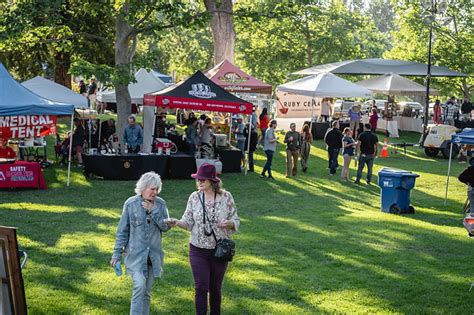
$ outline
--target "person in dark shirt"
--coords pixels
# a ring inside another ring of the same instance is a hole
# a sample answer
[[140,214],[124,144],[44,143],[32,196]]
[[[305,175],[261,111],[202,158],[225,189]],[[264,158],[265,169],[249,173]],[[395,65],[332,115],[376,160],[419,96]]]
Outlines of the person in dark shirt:
[[87,96],[87,87],[83,80],[80,80],[79,83],[79,94],[84,95],[82,96]]
[[463,116],[465,121],[467,121],[471,119],[472,104],[469,100],[468,98],[465,98],[461,106],[461,112]]
[[92,108],[95,109],[96,103],[96,97],[97,85],[95,81],[95,78],[91,78],[90,81],[87,92],[88,105],[90,108],[92,104]]
[[101,144],[106,144],[111,136],[116,133],[115,122],[115,120],[113,119],[109,119],[101,123],[101,132],[100,130],[101,138]]
[[458,177],[459,181],[460,181],[468,186],[467,193],[468,191],[468,196],[470,204],[470,213],[474,215],[474,189],[473,191],[474,183],[474,157],[471,157],[469,161],[469,165]]
[[85,136],[85,131],[80,120],[81,119],[76,118],[73,120],[75,127],[75,129],[72,138],[72,152],[77,155],[76,156],[78,161],[78,167],[83,168],[82,152]]
[[290,130],[286,133],[284,141],[287,145],[286,152],[286,177],[289,177],[290,175],[295,176],[297,175],[297,168],[299,155],[299,151],[301,147],[301,137],[300,133],[296,131],[296,124],[291,122],[290,126]]
[[248,167],[249,167],[248,171],[250,172],[254,172],[254,159],[253,155],[257,148],[258,138],[258,134],[254,125],[251,126],[250,139],[250,148],[249,146],[248,148],[249,140],[249,124],[247,124],[244,130],[245,142],[245,149],[246,151],[249,147],[248,156]]
[[328,129],[325,135],[324,140],[327,146],[329,161],[330,175],[335,175],[338,166],[338,158],[340,151],[342,147],[342,141],[343,135],[339,128],[339,121],[332,121],[332,128]]
[[357,175],[355,183],[360,184],[360,181],[364,167],[367,163],[367,184],[370,185],[372,177],[372,171],[374,160],[378,153],[378,139],[376,135],[371,131],[371,124],[364,124],[364,131],[359,135],[358,140],[357,148],[360,152],[358,162],[358,166]]

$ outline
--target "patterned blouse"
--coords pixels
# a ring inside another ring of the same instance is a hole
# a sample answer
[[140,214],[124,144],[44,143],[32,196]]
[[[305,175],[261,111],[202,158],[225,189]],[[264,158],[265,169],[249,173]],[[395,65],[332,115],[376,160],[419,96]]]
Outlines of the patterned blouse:
[[225,231],[217,226],[218,223],[225,219],[230,220],[234,223],[234,228],[227,231],[227,235],[232,234],[238,230],[240,223],[240,219],[237,214],[237,211],[234,200],[230,192],[224,191],[220,194],[216,195],[215,202],[205,200],[206,206],[206,225],[203,221],[203,209],[201,200],[203,193],[196,191],[191,194],[188,200],[186,209],[181,219],[182,221],[186,222],[189,231],[191,231],[190,242],[195,247],[207,249],[215,249],[216,243],[213,234],[207,236],[211,231],[211,225],[217,239],[226,238],[226,234]]

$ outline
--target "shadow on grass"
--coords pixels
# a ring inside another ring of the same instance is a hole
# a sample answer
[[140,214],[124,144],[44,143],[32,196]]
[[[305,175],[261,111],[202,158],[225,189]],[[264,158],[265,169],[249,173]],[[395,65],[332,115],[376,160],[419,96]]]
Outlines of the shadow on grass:
[[[224,182],[236,200],[242,222],[241,230],[235,237],[237,244],[237,255],[228,272],[224,285],[223,312],[235,314],[260,313],[385,312],[421,313],[464,313],[470,306],[471,297],[467,291],[472,275],[469,267],[474,253],[469,239],[462,237],[456,211],[441,209],[442,198],[414,188],[412,203],[422,209],[412,216],[396,216],[379,213],[379,189],[375,184],[369,187],[343,183],[327,175],[327,162],[321,149],[313,147],[317,156],[311,156],[309,172],[290,179],[282,179],[285,163],[282,154],[276,155],[274,163],[278,181],[263,180],[253,173],[247,176],[223,174]],[[31,269],[25,269],[25,278],[31,313],[74,313],[81,312],[127,313],[131,293],[131,281],[116,281],[108,264],[115,231],[123,203],[133,192],[134,182],[84,180],[85,184],[74,185],[71,189],[59,186],[47,191],[23,192],[16,194],[1,194],[2,201],[9,204],[0,208],[0,222],[19,227],[19,236],[32,241],[26,247],[32,260]],[[164,235],[165,275],[153,288],[153,309],[162,312],[193,313],[193,282],[187,259],[187,232],[174,230]],[[164,181],[162,196],[167,202],[172,216],[180,217],[184,210],[188,195],[195,189],[194,181]],[[393,167],[408,168],[404,157],[376,161]],[[64,170],[48,171],[48,178],[61,177],[55,183],[63,182]],[[261,151],[257,154],[257,170],[262,168],[264,160]],[[75,179],[82,181],[80,171],[74,171]],[[429,173],[429,167],[421,166],[420,171]],[[63,243],[76,238],[78,243]],[[461,206],[460,202],[450,200],[453,204]]]

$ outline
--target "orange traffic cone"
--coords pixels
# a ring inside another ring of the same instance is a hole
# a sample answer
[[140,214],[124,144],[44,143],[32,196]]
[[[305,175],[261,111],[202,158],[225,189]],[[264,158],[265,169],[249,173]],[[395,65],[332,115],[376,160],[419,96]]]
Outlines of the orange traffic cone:
[[385,137],[384,142],[383,148],[381,152],[381,157],[384,158],[385,158],[389,157],[388,148],[387,137],[386,139]]

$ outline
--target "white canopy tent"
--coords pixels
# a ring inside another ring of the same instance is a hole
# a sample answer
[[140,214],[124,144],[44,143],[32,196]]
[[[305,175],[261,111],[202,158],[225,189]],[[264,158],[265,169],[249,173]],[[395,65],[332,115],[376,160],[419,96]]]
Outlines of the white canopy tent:
[[56,102],[70,104],[74,105],[75,108],[88,108],[88,104],[87,99],[83,96],[75,92],[64,86],[39,76],[37,76],[29,80],[23,82],[22,85],[34,93],[46,99]]
[[[316,74],[322,72],[330,72],[336,74],[361,74],[382,75],[388,73],[398,73],[399,75],[416,76],[427,76],[427,64],[409,61],[384,59],[372,58],[374,59],[368,59],[348,60],[334,63],[330,63],[316,66],[301,70],[293,73],[293,74],[306,75]],[[454,77],[466,77],[469,75],[451,70],[445,67],[431,65],[431,76]]]
[[[162,90],[168,86],[151,72],[141,67],[135,74],[135,78],[136,82],[128,84],[128,87],[131,98],[131,103],[142,105],[144,95]],[[116,103],[116,97],[115,90],[105,90],[107,91],[97,92],[97,99],[99,102],[110,103]]]
[[[309,76],[280,85],[276,87],[277,92],[283,92],[315,98],[334,97],[342,98],[355,97],[367,98],[372,96],[372,92],[364,87],[355,84],[347,80],[341,78],[331,73],[325,72]],[[298,126],[304,123],[305,119],[296,119],[292,118],[290,122],[295,122]],[[288,118],[279,119],[279,126],[286,126]],[[311,107],[311,118],[311,126],[314,116],[314,107]]]
[[[416,95],[424,96],[426,93],[426,87],[422,85],[405,78],[397,74],[393,73],[383,75],[356,82],[356,84],[364,87],[374,92],[383,94],[388,95],[407,95],[411,96]],[[438,95],[438,91],[431,88],[430,93],[433,95]]]
[[338,97],[342,98],[349,97],[359,97],[366,98],[372,96],[372,92],[368,89],[341,78],[331,73],[325,72],[309,76],[277,86],[277,90],[290,93],[312,97]]

